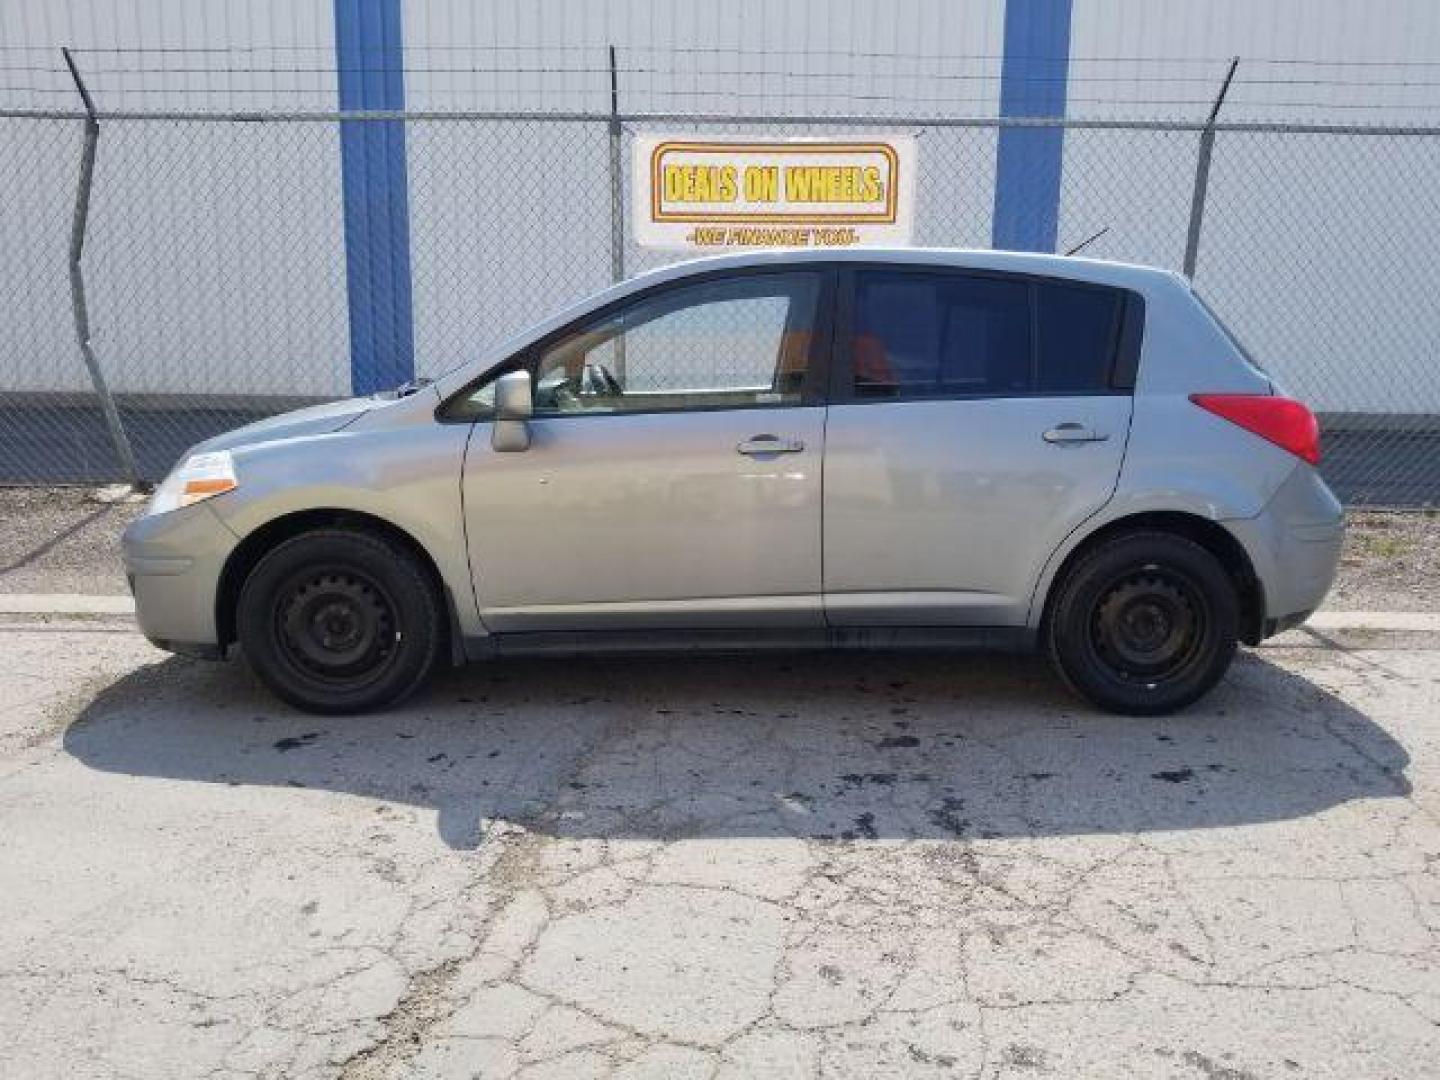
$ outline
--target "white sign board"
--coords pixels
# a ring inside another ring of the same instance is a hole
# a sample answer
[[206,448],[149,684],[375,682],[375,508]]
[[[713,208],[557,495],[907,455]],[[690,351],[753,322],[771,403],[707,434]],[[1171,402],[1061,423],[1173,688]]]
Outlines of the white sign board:
[[911,241],[917,144],[910,135],[867,141],[835,141],[823,139],[720,141],[684,137],[639,136],[634,140],[634,231],[638,244],[648,247],[710,251],[732,248],[773,247],[844,247],[860,245],[903,246]]

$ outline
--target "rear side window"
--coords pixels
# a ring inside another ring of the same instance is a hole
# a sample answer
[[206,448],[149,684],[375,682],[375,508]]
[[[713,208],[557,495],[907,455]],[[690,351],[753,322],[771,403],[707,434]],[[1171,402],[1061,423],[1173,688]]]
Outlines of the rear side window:
[[858,272],[855,290],[852,347],[852,391],[858,399],[1105,393],[1115,392],[1114,371],[1128,295],[1122,290],[1004,276],[875,269]]
[[991,393],[1025,389],[1030,385],[1031,345],[1028,287],[1023,283],[994,279],[878,272],[862,274],[857,284],[853,351],[856,395],[917,397]]

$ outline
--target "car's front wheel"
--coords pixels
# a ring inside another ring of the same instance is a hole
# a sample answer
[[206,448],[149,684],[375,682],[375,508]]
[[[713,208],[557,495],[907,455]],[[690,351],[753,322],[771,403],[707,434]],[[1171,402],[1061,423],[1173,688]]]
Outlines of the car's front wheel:
[[1210,690],[1228,669],[1236,649],[1240,608],[1235,587],[1222,565],[1206,548],[1184,537],[1164,532],[1140,531],[1117,535],[1084,554],[1062,581],[1048,623],[1048,649],[1054,665],[1071,688],[1106,710],[1133,715],[1163,715],[1188,705]]
[[279,544],[261,559],[244,581],[237,608],[237,637],[255,672],[278,697],[306,711],[329,714],[355,713],[395,704],[419,688],[428,679],[442,651],[444,625],[442,601],[427,569],[408,548],[378,533],[341,528],[309,530]]

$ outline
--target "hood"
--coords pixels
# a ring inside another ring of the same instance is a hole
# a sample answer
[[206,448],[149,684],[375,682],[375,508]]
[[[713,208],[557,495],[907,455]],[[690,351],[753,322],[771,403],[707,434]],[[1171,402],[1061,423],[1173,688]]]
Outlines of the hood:
[[339,430],[369,411],[385,403],[374,396],[348,399],[307,407],[273,416],[218,435],[195,445],[190,452],[229,450],[257,444],[304,436],[327,434]]

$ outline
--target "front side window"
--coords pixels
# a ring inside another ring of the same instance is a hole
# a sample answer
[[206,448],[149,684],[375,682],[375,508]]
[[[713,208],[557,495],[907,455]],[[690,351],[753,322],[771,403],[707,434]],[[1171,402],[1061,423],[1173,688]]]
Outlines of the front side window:
[[810,273],[751,275],[679,286],[642,299],[567,334],[542,351],[535,369],[535,415],[605,412],[663,411],[791,405],[801,402],[811,349],[819,291],[819,277]]
[[1108,393],[1124,308],[1124,293],[1115,289],[987,275],[878,269],[861,271],[856,279],[852,344],[852,394],[856,399],[976,396],[1012,396],[1053,393]]

